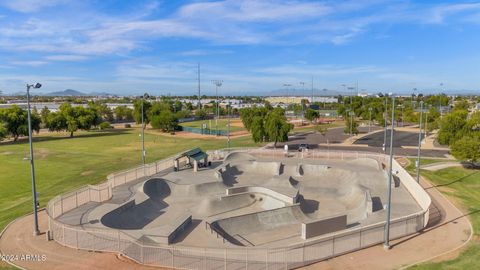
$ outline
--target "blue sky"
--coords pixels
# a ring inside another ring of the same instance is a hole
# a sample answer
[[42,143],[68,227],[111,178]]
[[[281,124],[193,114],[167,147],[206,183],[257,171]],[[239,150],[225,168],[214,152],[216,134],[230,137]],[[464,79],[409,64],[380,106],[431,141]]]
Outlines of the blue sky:
[[103,91],[119,94],[137,94],[147,91],[153,94],[195,94],[197,89],[196,74],[197,63],[201,63],[202,91],[211,94],[214,88],[210,80],[219,79],[224,81],[221,91],[226,94],[263,93],[279,89],[286,83],[299,90],[303,80],[309,88],[312,77],[316,89],[342,90],[342,84],[353,85],[358,81],[359,88],[371,92],[385,91],[411,93],[414,87],[420,92],[438,92],[443,86],[447,91],[480,90],[480,1],[391,1],[373,0],[333,1],[260,0],[204,1],[157,1],[149,0],[127,1],[99,0],[87,1],[51,0],[24,0],[20,1],[0,0],[0,91],[10,93],[24,90],[25,84],[39,81],[44,85],[42,93],[70,88],[86,92]]

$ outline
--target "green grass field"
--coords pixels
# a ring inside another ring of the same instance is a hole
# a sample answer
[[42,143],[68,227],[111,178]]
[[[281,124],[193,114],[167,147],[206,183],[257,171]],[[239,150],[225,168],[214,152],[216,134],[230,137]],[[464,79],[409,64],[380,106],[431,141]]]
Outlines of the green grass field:
[[[452,260],[443,262],[422,264],[411,268],[412,269],[430,270],[437,269],[480,269],[480,242],[479,238],[480,234],[480,170],[468,169],[461,167],[452,167],[434,171],[421,170],[422,176],[428,179],[437,186],[442,193],[446,195],[454,201],[462,204],[462,207],[470,219],[474,228],[474,235],[466,250],[462,252],[460,256]],[[422,160],[422,164],[429,164],[444,161],[442,160]],[[412,164],[406,168],[412,173],[414,172],[414,160],[411,159]]]
[[[215,121],[216,120],[213,119],[209,120],[203,120],[188,122],[178,124],[182,126],[189,127],[197,128],[201,129],[203,124],[207,125],[209,129],[213,129],[214,130],[216,129],[215,125]],[[218,130],[227,130],[228,119],[218,119]],[[231,132],[242,131],[247,130],[242,126],[238,126],[231,124],[230,128]],[[240,123],[242,122],[238,119],[231,119],[231,122],[236,123]]]
[[[87,184],[94,184],[104,181],[107,175],[116,171],[133,167],[141,164],[141,138],[137,129],[121,129],[105,132],[76,132],[74,138],[68,138],[66,133],[49,133],[34,137],[34,150],[37,184],[37,189],[41,206],[45,206],[49,199],[57,195]],[[9,222],[19,216],[32,211],[31,181],[29,161],[22,160],[28,155],[28,142],[24,140],[16,143],[0,143],[0,231]],[[173,136],[166,136],[147,132],[145,136],[147,153],[147,162],[151,162],[193,147],[200,147],[204,150],[226,148],[226,139],[208,139],[180,138]],[[231,147],[239,147],[258,146],[247,136],[231,140]]]

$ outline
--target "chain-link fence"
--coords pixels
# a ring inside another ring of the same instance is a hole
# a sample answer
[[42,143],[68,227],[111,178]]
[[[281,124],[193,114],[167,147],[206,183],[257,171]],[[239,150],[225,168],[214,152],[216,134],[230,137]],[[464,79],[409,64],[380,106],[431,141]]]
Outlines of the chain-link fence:
[[179,126],[179,130],[186,132],[199,134],[208,135],[227,136],[228,136],[228,131],[226,130],[215,129],[203,128],[199,128],[183,126]]
[[[281,248],[272,249],[252,247],[235,247],[213,248],[190,247],[166,245],[155,245],[147,244],[124,233],[120,230],[108,229],[96,229],[67,225],[59,222],[56,218],[69,211],[89,202],[102,202],[110,199],[114,187],[136,180],[142,177],[152,175],[172,167],[174,158],[168,158],[163,160],[133,169],[109,175],[107,181],[97,186],[87,186],[66,194],[56,197],[49,202],[47,208],[49,219],[49,235],[57,242],[65,246],[78,249],[119,253],[142,264],[183,269],[291,269],[374,245],[384,241],[385,221],[361,227],[324,235],[302,243]],[[428,195],[395,160],[393,169],[398,171],[405,188],[411,193],[422,209],[418,212],[407,216],[396,218],[391,221],[390,238],[394,239],[417,232],[425,227],[428,221],[430,199]],[[353,152],[309,151],[302,153],[288,153],[296,158],[313,159],[340,159],[373,158],[383,163],[387,160],[386,156],[377,154]],[[237,149],[236,152],[248,152],[255,156],[275,157],[286,156],[282,151],[259,149]],[[211,158],[221,159],[234,150],[210,151]]]

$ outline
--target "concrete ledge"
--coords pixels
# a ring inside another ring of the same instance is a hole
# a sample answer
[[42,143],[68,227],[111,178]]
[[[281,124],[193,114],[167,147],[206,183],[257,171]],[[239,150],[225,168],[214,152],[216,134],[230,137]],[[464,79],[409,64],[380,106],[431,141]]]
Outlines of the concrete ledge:
[[347,221],[347,215],[340,215],[318,220],[306,222],[302,223],[302,230],[301,237],[305,240],[314,237],[329,233],[346,229]]

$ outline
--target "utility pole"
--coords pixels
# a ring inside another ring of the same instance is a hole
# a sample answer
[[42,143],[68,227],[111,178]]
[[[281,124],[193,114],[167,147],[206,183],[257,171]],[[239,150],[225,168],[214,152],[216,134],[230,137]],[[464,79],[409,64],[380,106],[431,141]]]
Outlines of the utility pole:
[[422,129],[423,109],[423,101],[424,100],[420,101],[420,117],[419,130],[418,145],[418,149],[416,167],[416,178],[418,183],[419,183],[420,173],[420,166],[421,148]]
[[428,134],[428,115],[429,111],[428,110],[429,106],[427,106],[427,108],[425,120],[425,142],[426,142]]
[[142,127],[142,164],[145,165],[146,161],[145,141],[145,135],[144,130],[145,132],[144,114],[144,107],[145,99],[150,97],[149,96],[147,93],[144,93],[144,94],[142,97],[141,115]]
[[231,110],[231,103],[229,99],[227,110],[228,119],[227,128],[227,145],[230,152],[230,126]]
[[387,110],[388,102],[388,97],[386,93],[385,95],[385,104],[384,121],[384,141],[383,146],[382,148],[384,152],[386,151],[386,147],[387,133],[387,118],[388,108]]
[[38,89],[42,86],[39,82],[34,85],[27,85],[27,111],[28,123],[29,143],[29,147],[30,155],[29,159],[31,167],[31,171],[32,191],[33,199],[34,221],[34,228],[33,235],[38,235],[40,234],[38,222],[38,204],[36,188],[35,170],[34,163],[34,158],[32,138],[31,116],[30,101],[30,93],[29,95],[30,88]]
[[369,107],[368,111],[369,109],[369,127],[368,131],[370,134],[371,130],[371,121],[372,107]]
[[218,127],[219,109],[219,104],[218,87],[222,87],[223,80],[212,80],[212,83],[215,84],[216,88],[216,98],[217,116],[215,120],[216,132],[217,137],[218,135]]
[[313,80],[313,76],[311,76],[311,102],[313,105],[314,101],[314,95]]
[[304,94],[305,82],[300,82],[298,83],[302,85],[302,96],[300,100],[302,108],[302,126],[303,124],[305,111],[304,106],[303,97],[305,96]]
[[200,78],[200,63],[196,63],[198,64],[197,67],[198,83],[198,109],[201,109],[201,95]]
[[289,104],[289,87],[292,85],[290,84],[283,84],[284,88],[285,86],[286,92],[286,108],[285,113],[287,112]]
[[389,241],[390,229],[391,207],[391,189],[393,173],[392,164],[393,166],[393,145],[394,129],[394,125],[395,103],[395,96],[392,96],[392,120],[390,144],[390,153],[388,171],[389,169],[388,180],[388,194],[387,211],[386,222],[385,233],[385,237],[384,248],[386,249],[390,249]]

